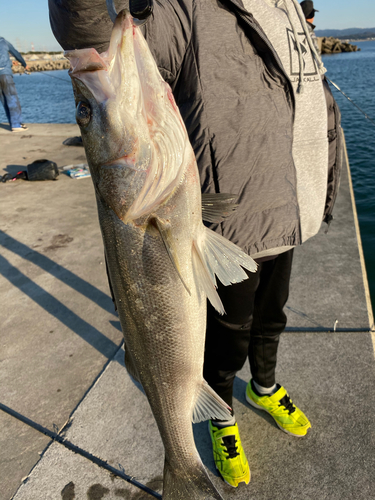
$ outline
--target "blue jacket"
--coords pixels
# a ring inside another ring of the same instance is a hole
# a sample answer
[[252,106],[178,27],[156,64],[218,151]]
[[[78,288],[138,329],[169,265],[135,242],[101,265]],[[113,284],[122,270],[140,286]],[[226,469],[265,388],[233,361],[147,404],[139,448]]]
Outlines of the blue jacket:
[[25,68],[27,64],[21,55],[14,47],[14,46],[2,37],[0,37],[0,75],[12,75],[12,64],[9,55],[10,52]]

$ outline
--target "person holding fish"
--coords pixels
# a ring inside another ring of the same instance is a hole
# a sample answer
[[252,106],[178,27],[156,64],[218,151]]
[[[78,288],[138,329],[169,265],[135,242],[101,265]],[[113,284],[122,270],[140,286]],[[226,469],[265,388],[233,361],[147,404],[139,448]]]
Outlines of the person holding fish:
[[[341,156],[339,143],[329,163],[326,105],[321,76],[325,70],[315,49],[298,0],[167,0],[153,3],[149,0],[131,1],[129,14],[123,1],[100,0],[49,0],[51,28],[70,60],[77,118],[95,188],[111,288],[125,337],[125,363],[130,374],[141,382],[156,420],[165,448],[163,500],[223,499],[209,479],[195,449],[191,423],[209,419],[215,464],[223,480],[233,487],[250,482],[250,470],[232,408],[233,384],[237,372],[249,358],[252,376],[246,388],[247,403],[270,414],[282,431],[296,437],[304,437],[312,424],[291,399],[285,388],[276,381],[276,366],[279,338],[286,325],[285,304],[288,298],[293,249],[317,233],[323,221],[330,222],[338,187]],[[336,132],[340,138],[340,123],[336,119]],[[206,296],[209,300],[206,320]]]

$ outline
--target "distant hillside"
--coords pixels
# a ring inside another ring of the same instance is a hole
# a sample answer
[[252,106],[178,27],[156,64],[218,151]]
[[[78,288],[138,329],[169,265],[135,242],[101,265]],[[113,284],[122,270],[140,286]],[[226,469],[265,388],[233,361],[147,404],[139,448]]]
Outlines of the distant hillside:
[[373,31],[366,31],[362,33],[352,34],[354,35],[342,36],[338,37],[339,39],[346,40],[357,41],[362,40],[375,39],[375,30]]
[[316,37],[333,37],[343,39],[358,39],[371,38],[375,37],[375,27],[373,28],[352,28],[340,30],[337,29],[315,30]]

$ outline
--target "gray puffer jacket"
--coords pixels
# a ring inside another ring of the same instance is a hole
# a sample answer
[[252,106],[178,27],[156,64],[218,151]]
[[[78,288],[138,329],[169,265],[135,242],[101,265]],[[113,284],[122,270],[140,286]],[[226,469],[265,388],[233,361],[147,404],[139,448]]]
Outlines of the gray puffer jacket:
[[[236,212],[215,228],[254,257],[265,252],[277,254],[279,250],[302,243],[296,169],[292,154],[295,107],[294,89],[277,53],[254,16],[244,9],[241,0],[156,0],[152,17],[144,28],[145,36],[163,77],[171,86],[189,135],[197,159],[203,192],[221,192],[238,194],[239,207]],[[107,14],[104,0],[49,0],[51,26],[56,38],[65,50],[93,47],[101,52],[107,49],[112,25]],[[126,5],[118,0],[116,6],[118,11]],[[316,215],[322,220],[324,206],[321,214]],[[332,179],[332,187],[337,180]]]

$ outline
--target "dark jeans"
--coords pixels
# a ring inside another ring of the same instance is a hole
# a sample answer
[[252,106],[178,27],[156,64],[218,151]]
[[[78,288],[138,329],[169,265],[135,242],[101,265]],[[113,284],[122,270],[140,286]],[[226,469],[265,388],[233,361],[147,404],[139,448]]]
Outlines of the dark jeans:
[[283,309],[288,298],[293,253],[293,249],[283,253],[271,260],[260,262],[256,273],[248,273],[249,278],[240,283],[225,287],[219,283],[218,291],[224,306],[226,314],[222,316],[208,303],[204,372],[204,377],[210,386],[232,407],[233,382],[237,371],[241,370],[248,356],[253,379],[262,386],[271,387],[275,382],[275,371],[279,338],[286,325],[286,316]]
[[21,108],[13,78],[11,75],[0,75],[0,100],[4,107],[11,128],[20,128],[22,121],[21,112]]

